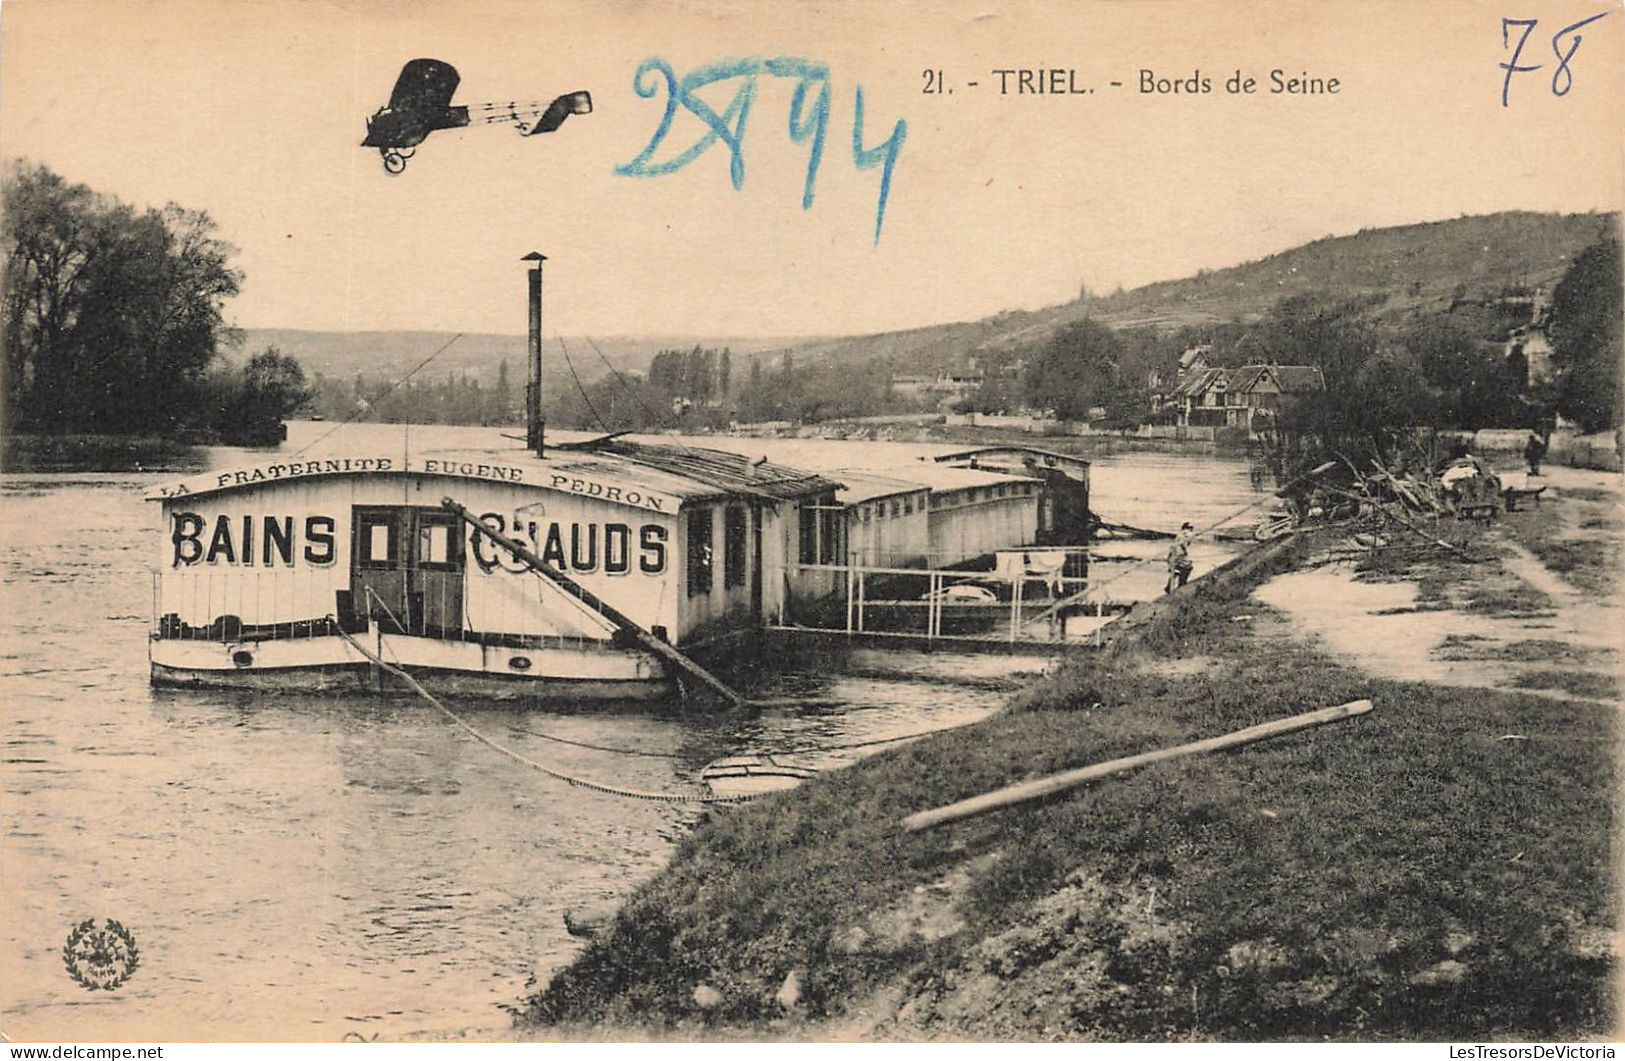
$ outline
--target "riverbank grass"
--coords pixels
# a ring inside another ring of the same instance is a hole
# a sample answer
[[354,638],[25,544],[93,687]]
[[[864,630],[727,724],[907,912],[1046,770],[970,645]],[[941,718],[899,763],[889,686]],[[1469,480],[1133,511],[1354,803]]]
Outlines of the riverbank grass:
[[167,469],[183,463],[191,456],[193,448],[188,442],[156,437],[74,433],[62,434],[7,434],[0,441],[0,469],[8,473],[35,473],[95,471],[121,471]]
[[[606,933],[530,1001],[523,1019],[542,1025],[620,1027],[630,1034],[817,1037],[825,1027],[868,1036],[1014,1039],[1581,1038],[1611,1027],[1615,731],[1613,706],[1368,678],[1291,636],[1283,619],[1249,598],[1246,578],[1163,613],[1109,650],[1072,659],[990,721],[901,747],[741,809],[717,812],[682,844],[669,867],[630,899]],[[1048,773],[1174,744],[1361,697],[1376,702],[1372,714],[1220,755],[1166,762],[1036,803],[914,835],[897,830],[902,816]]]

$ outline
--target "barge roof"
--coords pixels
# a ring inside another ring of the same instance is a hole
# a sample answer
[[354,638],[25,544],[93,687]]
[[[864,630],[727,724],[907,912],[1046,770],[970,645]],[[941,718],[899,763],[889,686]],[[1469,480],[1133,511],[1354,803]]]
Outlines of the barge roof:
[[837,493],[837,500],[843,504],[850,505],[907,494],[927,492],[930,488],[926,484],[871,473],[842,470],[839,474],[844,487]]
[[672,506],[733,497],[751,497],[790,500],[835,492],[842,483],[822,475],[729,452],[684,445],[652,445],[613,440],[594,447],[551,449],[540,459],[520,444],[510,446],[444,446],[409,451],[352,450],[335,445],[306,454],[269,454],[258,463],[218,469],[159,485],[146,499],[157,501],[262,487],[282,482],[363,475],[433,475],[559,489],[578,478],[609,479],[652,496],[668,498]]
[[685,446],[657,446],[614,440],[597,449],[576,452],[622,459],[667,475],[685,478],[692,482],[709,484],[725,493],[739,493],[788,500],[836,491],[843,484],[815,472],[805,471],[762,459],[754,461],[742,454],[713,449]]
[[[676,436],[647,434],[626,436],[630,440],[668,445],[679,436],[685,443],[759,458],[766,457],[839,480],[844,475],[864,474],[933,485],[937,471],[955,466],[948,462],[967,459],[981,453],[1020,451],[1032,453],[1036,458],[1053,458],[1087,466],[1088,459],[1014,442],[981,446],[933,442],[838,440],[815,438],[764,438],[726,435]],[[1018,473],[1000,473],[979,469],[960,469],[1002,477],[1003,481],[1025,477]],[[998,482],[998,477],[972,483],[968,481],[939,487],[943,489]],[[575,433],[586,439],[593,437],[585,433]]]

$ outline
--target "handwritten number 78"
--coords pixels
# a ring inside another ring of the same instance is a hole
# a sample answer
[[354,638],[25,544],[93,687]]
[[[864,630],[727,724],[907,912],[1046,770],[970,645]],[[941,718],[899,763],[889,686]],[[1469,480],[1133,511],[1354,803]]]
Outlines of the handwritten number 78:
[[[1525,48],[1538,23],[1537,19],[1502,18],[1501,23],[1503,50],[1510,48],[1512,53],[1508,60],[1498,64],[1503,71],[1502,107],[1509,106],[1510,87],[1515,74],[1534,72],[1543,68],[1541,63],[1520,63]],[[1551,79],[1551,90],[1554,96],[1566,96],[1573,86],[1574,74],[1570,65],[1583,40],[1580,29],[1607,16],[1609,12],[1605,11],[1564,27],[1556,32],[1551,39],[1552,50],[1557,60]],[[1514,45],[1509,30],[1513,27],[1522,27]]]

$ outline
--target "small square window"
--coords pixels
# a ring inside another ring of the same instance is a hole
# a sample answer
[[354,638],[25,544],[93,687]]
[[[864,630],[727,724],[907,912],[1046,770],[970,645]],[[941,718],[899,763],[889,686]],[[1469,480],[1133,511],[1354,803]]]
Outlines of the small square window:
[[365,569],[391,569],[398,566],[401,547],[396,513],[392,511],[363,510],[358,507],[353,517],[352,545],[355,566]]
[[419,529],[418,557],[420,563],[441,564],[448,564],[452,562],[451,551],[451,528],[444,525],[422,525]]

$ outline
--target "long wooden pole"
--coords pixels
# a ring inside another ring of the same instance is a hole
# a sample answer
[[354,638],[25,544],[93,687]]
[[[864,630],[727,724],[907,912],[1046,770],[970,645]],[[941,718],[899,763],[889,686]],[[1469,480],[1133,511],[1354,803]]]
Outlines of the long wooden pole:
[[447,496],[441,503],[443,508],[458,515],[475,529],[522,561],[535,572],[562,587],[600,612],[647,650],[693,676],[737,708],[747,706],[749,701],[682,652],[651,634],[633,620],[563,573],[550,566],[523,544],[489,528],[467,508]]
[[1216,737],[1091,765],[996,790],[986,794],[911,815],[901,821],[903,832],[916,832],[1055,794],[1101,778],[1165,760],[1218,751],[1369,712],[1374,706],[1371,700],[1364,699],[1276,720]]

